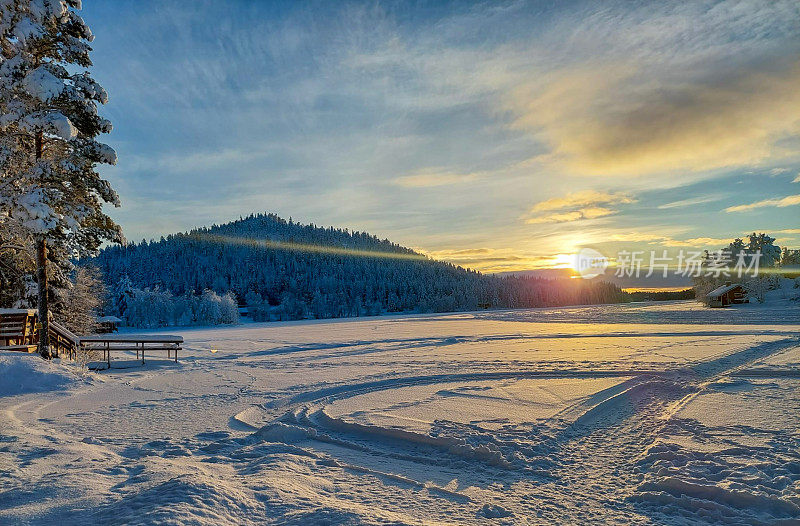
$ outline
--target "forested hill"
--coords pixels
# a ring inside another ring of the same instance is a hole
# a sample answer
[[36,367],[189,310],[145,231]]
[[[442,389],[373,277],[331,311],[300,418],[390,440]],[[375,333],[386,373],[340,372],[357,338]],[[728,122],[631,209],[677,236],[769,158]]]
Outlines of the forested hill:
[[192,231],[189,235],[215,235],[254,240],[266,240],[304,245],[312,245],[379,252],[386,252],[421,256],[412,250],[401,246],[386,239],[382,240],[375,236],[367,233],[329,227],[325,228],[316,226],[312,224],[303,224],[283,219],[274,214],[257,214],[232,222]]
[[[177,296],[200,293],[209,288],[219,294],[232,292],[240,302],[245,301],[256,319],[290,319],[358,316],[392,312],[439,312],[477,309],[483,307],[526,307],[625,301],[625,296],[615,285],[577,280],[553,280],[525,277],[494,277],[428,258],[412,250],[365,233],[307,225],[285,220],[273,214],[258,214],[226,224],[168,236],[159,240],[105,248],[94,261],[111,285],[112,300],[131,296],[131,289],[150,289]],[[125,301],[111,306],[120,315],[125,316]]]

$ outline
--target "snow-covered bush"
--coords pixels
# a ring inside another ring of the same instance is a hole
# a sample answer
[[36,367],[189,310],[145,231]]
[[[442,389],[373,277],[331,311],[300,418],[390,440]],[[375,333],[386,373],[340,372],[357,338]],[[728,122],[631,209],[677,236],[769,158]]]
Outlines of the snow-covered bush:
[[205,290],[200,298],[196,298],[196,307],[194,319],[194,324],[205,325],[228,324],[233,324],[238,322],[238,306],[234,297],[231,293],[227,293],[221,296],[212,290]]
[[122,296],[125,300],[124,308],[117,306],[116,311],[127,326],[142,328],[154,328],[170,326],[214,325],[238,323],[239,319],[237,303],[232,293],[221,295],[207,289],[201,296],[193,295],[173,296],[170,292],[157,289],[132,289],[130,293]]
[[88,266],[81,266],[76,268],[73,274],[70,287],[62,292],[60,299],[56,304],[59,308],[53,312],[56,320],[62,323],[71,331],[79,335],[94,333],[98,328],[97,315],[105,299],[106,293],[105,285],[97,268]]
[[693,287],[695,294],[695,299],[703,304],[708,305],[709,301],[707,294],[718,287],[724,284],[724,280],[722,278],[718,278],[703,276],[698,276],[693,278],[692,277]]
[[782,279],[780,275],[774,274],[763,274],[759,276],[746,281],[743,284],[749,298],[760,303],[764,303],[768,292],[782,288]]

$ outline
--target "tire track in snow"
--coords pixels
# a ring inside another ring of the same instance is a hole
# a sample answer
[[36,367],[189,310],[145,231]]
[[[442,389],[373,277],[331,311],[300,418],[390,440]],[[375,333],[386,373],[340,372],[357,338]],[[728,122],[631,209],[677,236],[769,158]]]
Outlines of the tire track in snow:
[[[660,444],[674,416],[716,381],[742,370],[762,359],[797,345],[798,340],[793,338],[759,345],[698,365],[671,378],[667,377],[649,379],[639,385],[638,392],[628,392],[609,399],[601,405],[604,410],[599,414],[587,413],[562,439],[557,466],[562,470],[560,476],[571,481],[566,490],[595,500],[598,505],[615,507],[624,521],[635,521],[639,511],[630,509],[630,502],[640,490],[642,470],[647,471],[648,451]],[[616,490],[598,499],[597,489],[608,492],[609,487]],[[714,495],[718,488],[709,485],[707,495]],[[600,479],[604,480],[603,484],[593,483]]]
[[[464,444],[453,437],[436,438],[411,432],[363,425],[332,418],[325,413],[325,406],[334,401],[376,391],[441,383],[494,380],[633,377],[628,380],[583,399],[557,414],[557,419],[573,421],[547,440],[543,440],[537,453],[548,460],[546,474],[537,469],[527,472],[528,483],[544,488],[568,502],[589,501],[598,506],[610,506],[621,520],[634,521],[642,519],[640,510],[632,509],[629,499],[636,491],[641,477],[634,470],[633,460],[642,458],[659,439],[670,418],[718,378],[745,370],[755,362],[797,344],[797,338],[788,338],[751,347],[690,366],[666,370],[573,370],[503,371],[438,374],[391,378],[340,386],[327,387],[262,404],[261,410],[268,414],[283,412],[282,416],[262,428],[257,435],[266,440],[282,440],[279,431],[286,432],[284,425],[301,433],[287,439],[317,441],[355,450],[366,463],[375,455],[385,455],[411,462],[420,462],[430,468],[448,465],[446,461],[432,461],[435,455],[423,450],[427,446],[466,459],[470,470],[481,469],[490,473],[499,468],[498,479],[509,477],[500,473],[506,470],[516,471],[519,467],[505,461],[497,449],[488,448],[478,451],[457,450]],[[564,520],[563,510],[552,510],[554,520]],[[598,476],[606,478],[606,485],[597,484]],[[561,481],[557,488],[548,478]],[[608,493],[609,488],[618,488],[614,495]],[[366,474],[373,469],[363,465]]]

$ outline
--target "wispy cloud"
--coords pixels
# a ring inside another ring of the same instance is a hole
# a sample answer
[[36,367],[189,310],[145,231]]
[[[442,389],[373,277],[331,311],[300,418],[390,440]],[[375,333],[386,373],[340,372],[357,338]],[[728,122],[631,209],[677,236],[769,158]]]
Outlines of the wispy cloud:
[[421,188],[452,185],[467,182],[482,176],[483,174],[479,172],[460,174],[462,173],[439,172],[423,172],[415,174],[400,176],[393,181],[396,185],[409,188]]
[[676,170],[704,171],[733,166],[745,166],[793,153],[776,148],[778,140],[798,134],[800,113],[800,68],[797,63],[775,71],[715,72],[714,77],[671,80],[668,65],[659,70],[659,76],[645,81],[649,67],[642,64],[614,63],[598,67],[580,68],[554,73],[548,85],[517,90],[516,101],[509,104],[520,114],[514,125],[541,134],[561,161],[573,172],[598,175],[638,175]]
[[624,193],[614,193],[592,190],[586,190],[569,194],[563,197],[553,198],[535,204],[529,212],[534,216],[526,218],[526,223],[532,224],[545,223],[560,223],[577,221],[585,219],[595,219],[605,217],[617,213],[616,209],[609,208],[610,205],[625,204],[635,202],[633,197]]
[[726,212],[739,212],[752,210],[757,208],[768,207],[776,207],[781,208],[800,204],[800,194],[792,195],[781,198],[777,198],[767,199],[748,204],[732,206],[725,209]]
[[643,233],[635,233],[613,234],[609,238],[615,241],[632,242],[632,243],[643,242],[653,245],[658,245],[666,247],[708,248],[725,245],[731,242],[732,238],[697,237],[685,239],[676,239],[668,235]]
[[800,65],[796,60],[799,44],[787,42],[798,33],[797,27],[784,23],[800,16],[798,4],[788,1],[745,4],[729,0],[711,6],[693,2],[609,6],[600,10],[590,3],[577,3],[571,17],[555,17],[538,31],[506,31],[506,37],[497,36],[494,46],[475,44],[469,35],[492,33],[491,27],[537,26],[519,5],[503,11],[483,12],[481,7],[438,21],[435,33],[418,35],[412,40],[397,34],[371,49],[359,49],[349,62],[357,71],[386,75],[402,88],[395,101],[416,106],[474,104],[494,113],[513,130],[527,134],[548,148],[550,167],[559,166],[568,173],[639,176],[676,170],[698,173],[721,168],[746,166],[797,154],[791,149],[781,149],[780,140],[798,134]]
[[731,242],[731,238],[698,237],[684,240],[667,239],[662,241],[661,244],[668,247],[679,247],[702,248],[709,248],[725,246]]
[[488,248],[484,247],[472,249],[447,249],[423,252],[433,258],[450,262],[456,265],[463,266],[490,273],[552,267],[556,260],[556,256],[538,256],[530,253],[509,248]]
[[567,208],[579,208],[602,204],[622,204],[635,202],[634,198],[628,194],[590,190],[571,193],[563,197],[553,198],[535,204],[532,209],[533,212],[560,210]]
[[614,241],[635,242],[644,242],[651,243],[671,239],[670,237],[665,235],[641,232],[632,232],[628,233],[619,233],[610,235],[610,239]]
[[527,218],[526,223],[530,224],[549,223],[563,223],[577,221],[587,219],[595,219],[604,217],[615,214],[616,210],[600,207],[588,207],[577,210],[565,212],[560,212]]
[[714,195],[712,196],[708,196],[684,199],[663,204],[658,206],[658,208],[663,210],[693,206],[718,201],[724,197],[720,195]]

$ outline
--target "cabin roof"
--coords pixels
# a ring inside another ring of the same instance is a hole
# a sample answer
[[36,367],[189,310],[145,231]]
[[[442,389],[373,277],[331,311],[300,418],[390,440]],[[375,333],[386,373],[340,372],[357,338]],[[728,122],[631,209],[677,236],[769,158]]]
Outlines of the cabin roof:
[[724,285],[713,290],[707,294],[707,298],[716,298],[720,297],[728,292],[738,288],[742,288],[740,284],[732,284],[730,285]]

